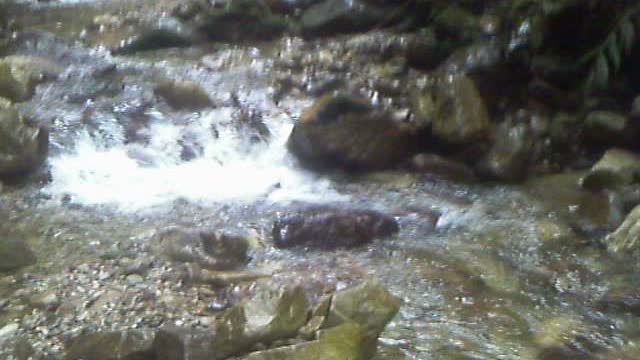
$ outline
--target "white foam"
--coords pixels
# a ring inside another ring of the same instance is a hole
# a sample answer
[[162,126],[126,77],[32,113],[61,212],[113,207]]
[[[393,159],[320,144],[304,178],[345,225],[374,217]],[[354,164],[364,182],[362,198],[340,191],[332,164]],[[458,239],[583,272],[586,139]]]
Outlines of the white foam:
[[[112,205],[123,211],[135,211],[181,199],[200,204],[240,202],[247,203],[262,200],[274,202],[304,201],[311,202],[338,201],[347,199],[332,189],[330,181],[297,167],[294,160],[287,151],[285,144],[292,127],[292,121],[286,116],[273,117],[268,123],[271,133],[271,140],[267,143],[252,143],[232,125],[230,118],[231,110],[223,108],[211,112],[187,126],[175,125],[161,121],[150,127],[151,141],[146,145],[118,145],[106,148],[86,132],[79,136],[73,150],[49,160],[53,180],[45,191],[57,198],[68,196],[72,202],[85,205]],[[203,154],[194,160],[186,162],[180,160],[180,146],[177,141],[187,133],[203,147]],[[213,136],[212,125],[218,130],[218,137]]]

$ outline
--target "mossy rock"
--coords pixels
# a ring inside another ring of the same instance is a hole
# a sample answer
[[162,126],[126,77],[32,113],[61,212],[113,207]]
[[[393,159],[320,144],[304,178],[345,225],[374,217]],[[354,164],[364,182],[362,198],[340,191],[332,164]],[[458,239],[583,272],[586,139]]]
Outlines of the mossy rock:
[[602,157],[581,180],[581,185],[585,188],[594,191],[605,189],[613,189],[634,183],[640,176],[640,157],[634,153],[623,149],[614,148],[607,151]]
[[153,358],[153,334],[148,332],[132,330],[125,331],[101,332],[85,335],[81,335],[72,340],[67,347],[67,354],[64,360],[147,360]]

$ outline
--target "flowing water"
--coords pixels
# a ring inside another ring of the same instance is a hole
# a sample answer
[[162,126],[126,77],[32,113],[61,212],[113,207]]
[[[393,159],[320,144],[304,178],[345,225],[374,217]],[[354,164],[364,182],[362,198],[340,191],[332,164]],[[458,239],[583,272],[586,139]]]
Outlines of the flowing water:
[[[16,53],[43,56],[58,62],[65,69],[58,80],[41,85],[33,99],[17,106],[26,114],[51,124],[51,144],[47,175],[19,184],[8,184],[0,196],[0,213],[8,220],[3,229],[7,235],[26,238],[41,260],[21,281],[4,281],[0,293],[7,295],[20,286],[30,286],[78,265],[97,262],[114,249],[144,242],[151,230],[173,224],[249,229],[260,235],[266,244],[255,252],[251,268],[270,267],[276,274],[310,284],[323,283],[339,288],[362,278],[377,278],[404,302],[400,312],[382,335],[379,359],[557,359],[594,354],[608,359],[621,358],[608,350],[624,348],[629,359],[640,357],[634,341],[640,338],[640,318],[601,304],[609,293],[637,296],[637,264],[628,259],[612,258],[597,244],[604,227],[613,215],[608,210],[612,200],[572,189],[580,174],[567,174],[532,180],[520,186],[458,183],[423,175],[392,172],[358,176],[339,174],[324,175],[304,170],[284,147],[291,128],[303,110],[314,98],[300,94],[275,103],[272,74],[275,55],[300,40],[286,39],[267,46],[206,45],[189,49],[156,51],[132,57],[113,57],[100,44],[127,35],[125,29],[118,34],[84,35],[80,31],[93,16],[105,12],[100,4],[73,7],[40,5],[40,12],[24,15],[32,28],[48,31],[23,34]],[[402,227],[398,236],[359,249],[317,252],[275,250],[269,246],[270,225],[278,213],[311,203],[327,203],[376,209],[396,216]],[[216,108],[200,112],[174,111],[152,94],[154,84],[165,78],[196,81],[210,96]],[[264,128],[238,122],[246,113],[257,114]],[[0,325],[19,315],[0,310]]]

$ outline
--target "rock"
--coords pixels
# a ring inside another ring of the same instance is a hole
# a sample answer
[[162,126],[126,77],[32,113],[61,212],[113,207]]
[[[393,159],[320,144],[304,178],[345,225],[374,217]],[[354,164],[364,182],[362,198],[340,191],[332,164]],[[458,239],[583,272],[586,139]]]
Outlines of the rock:
[[19,102],[28,100],[33,96],[36,86],[41,83],[48,80],[55,79],[63,70],[60,66],[46,59],[35,57],[14,55],[3,58],[0,62],[0,96],[8,99],[13,102]]
[[132,286],[134,286],[140,284],[144,281],[144,279],[141,275],[137,274],[131,274],[126,277],[126,279],[127,283]]
[[375,211],[352,209],[338,209],[318,207],[319,208],[311,208],[301,212],[286,214],[278,219],[274,224],[272,231],[275,246],[281,248],[300,246],[323,249],[346,248],[363,245],[371,241],[375,238],[381,238],[388,237],[399,231],[397,222],[391,217]]
[[60,304],[60,300],[57,295],[54,291],[45,291],[47,292],[40,293],[30,297],[29,302],[34,307],[50,311],[54,311]]
[[479,174],[486,178],[507,181],[515,181],[522,180],[526,174],[533,146],[534,137],[530,128],[527,124],[506,121],[500,124],[496,129],[495,140],[489,151],[480,162],[478,166],[478,170]]
[[584,133],[588,138],[600,143],[609,144],[620,144],[626,142],[623,140],[629,140],[628,131],[627,132],[628,119],[625,115],[611,111],[593,111],[588,114],[584,120]]
[[318,340],[290,346],[256,352],[242,358],[242,360],[339,360],[337,359],[362,360],[367,359],[364,338],[364,334],[361,327],[357,324],[353,323],[345,323],[330,329],[318,331]]
[[393,20],[385,9],[377,7],[361,0],[325,0],[306,9],[301,18],[301,27],[303,36],[307,37],[322,36],[328,36],[338,34],[367,31],[377,25]]
[[48,131],[45,127],[30,124],[19,114],[17,110],[12,108],[8,109],[0,110],[0,175],[12,175],[24,173],[33,170],[42,164],[46,158],[48,150]]
[[223,42],[260,41],[266,41],[274,39],[284,33],[289,27],[285,18],[281,16],[272,14],[268,7],[263,2],[247,0],[239,0],[227,3],[227,6],[223,9],[212,9],[204,16],[198,28],[209,40]]
[[454,5],[452,6],[446,6],[443,11],[442,11],[436,15],[433,21],[439,37],[451,37],[460,42],[470,41],[476,34],[481,33],[481,27],[478,18],[464,8]]
[[396,314],[399,310],[401,304],[401,300],[391,294],[376,282],[366,282],[357,286],[334,294],[331,303],[325,323],[323,324],[323,328],[331,328],[343,324],[353,322],[361,326],[363,330],[365,339],[363,349],[365,352],[363,359],[368,359],[372,357],[375,352],[377,339],[379,335],[384,329],[387,324]]
[[422,173],[426,173],[441,176],[447,179],[461,181],[471,181],[475,179],[475,175],[472,169],[467,166],[463,163],[452,160],[433,154],[418,154],[412,158],[411,165],[413,170]]
[[139,52],[156,50],[168,48],[181,48],[193,45],[193,41],[187,34],[168,28],[159,28],[150,30],[128,40],[126,44],[111,51],[115,55],[131,55]]
[[162,256],[171,261],[181,262],[196,263],[206,268],[220,270],[237,268],[247,263],[249,259],[247,254],[249,245],[246,238],[235,234],[208,230],[190,229],[172,226],[157,231],[151,238],[152,249],[155,254]]
[[326,95],[317,100],[315,104],[304,112],[294,127],[287,144],[290,151],[299,158],[304,166],[315,168],[340,168],[350,170],[367,170],[391,168],[410,156],[418,139],[417,131],[394,119],[391,114],[374,108],[367,100],[343,95]]
[[636,252],[640,247],[640,206],[636,206],[627,216],[621,225],[612,233],[605,237],[605,242],[609,251],[621,253]]
[[605,152],[602,157],[581,180],[581,185],[585,188],[594,191],[605,189],[612,189],[633,183],[640,174],[640,156],[625,150],[615,148]]
[[210,360],[214,359],[213,354],[217,353],[214,347],[214,333],[209,330],[192,328],[170,327],[164,327],[157,332],[153,346],[155,353],[155,360]]
[[599,310],[604,311],[623,313],[630,313],[637,316],[640,315],[640,286],[639,288],[640,283],[634,273],[627,274],[623,274],[613,277],[608,283],[608,288],[606,292],[599,300],[597,304]]
[[154,355],[153,342],[154,344],[154,337],[150,332],[134,330],[127,330],[125,331],[100,332],[77,336],[68,345],[65,360],[143,360],[152,359]]
[[171,107],[176,110],[200,110],[214,105],[208,95],[201,86],[194,82],[190,81],[166,81],[157,85],[154,89],[154,93],[161,98]]
[[417,36],[409,40],[405,53],[405,58],[409,66],[416,68],[427,70],[433,70],[446,59],[449,54],[448,49],[444,48],[437,40],[435,33],[432,29],[420,31]]
[[18,323],[9,323],[0,329],[0,339],[8,338],[9,337],[13,335],[18,331],[20,327]]
[[28,266],[36,263],[36,257],[30,248],[22,241],[4,237],[0,242],[0,272],[4,272],[13,271],[25,266]]
[[433,136],[438,140],[446,144],[461,145],[471,142],[485,139],[491,132],[493,125],[486,107],[474,82],[468,77],[464,75],[448,75],[438,80],[435,90],[429,87],[411,94],[410,107],[418,123],[431,123]]

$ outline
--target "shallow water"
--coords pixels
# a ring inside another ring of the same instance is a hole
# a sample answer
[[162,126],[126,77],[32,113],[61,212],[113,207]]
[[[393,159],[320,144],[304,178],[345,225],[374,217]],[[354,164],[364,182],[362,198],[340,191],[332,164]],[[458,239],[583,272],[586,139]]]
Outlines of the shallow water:
[[[600,308],[599,300],[613,288],[633,289],[638,265],[629,259],[612,259],[597,243],[608,220],[608,199],[572,190],[579,173],[534,180],[519,186],[458,183],[418,174],[387,172],[365,176],[321,175],[301,169],[284,147],[292,125],[313,99],[299,94],[277,103],[273,101],[273,50],[291,45],[286,41],[260,47],[222,46],[160,51],[133,57],[112,57],[89,36],[76,43],[75,30],[57,26],[62,38],[40,33],[26,35],[17,53],[49,57],[66,68],[58,80],[40,86],[34,99],[18,107],[35,118],[51,123],[52,144],[49,162],[50,178],[7,187],[0,195],[0,213],[9,221],[1,228],[7,236],[22,236],[34,247],[40,260],[23,282],[0,285],[0,294],[43,283],[77,265],[98,263],[107,256],[122,256],[122,249],[143,245],[155,228],[172,224],[249,229],[262,237],[265,245],[256,250],[250,268],[272,268],[276,277],[339,288],[364,278],[376,278],[405,301],[400,312],[382,335],[381,359],[537,359],[541,350],[562,346],[608,358],[607,350],[633,345],[640,336],[639,321],[635,315]],[[402,226],[398,236],[360,249],[316,252],[274,250],[269,244],[270,225],[279,212],[303,207],[312,201],[377,209],[395,215]],[[197,113],[173,111],[152,95],[153,84],[164,78],[198,81],[209,94],[216,108]],[[230,96],[236,95],[243,108],[259,113],[269,131],[269,139],[251,140],[255,128],[236,126],[239,109]],[[60,16],[67,16],[75,8],[47,10],[40,27],[54,32]],[[187,161],[180,158],[185,138],[198,145],[197,157]],[[143,139],[126,139],[127,128],[141,121],[145,123]],[[0,310],[0,327],[19,314]],[[562,224],[585,230],[565,234]],[[115,64],[116,71],[105,71]]]

